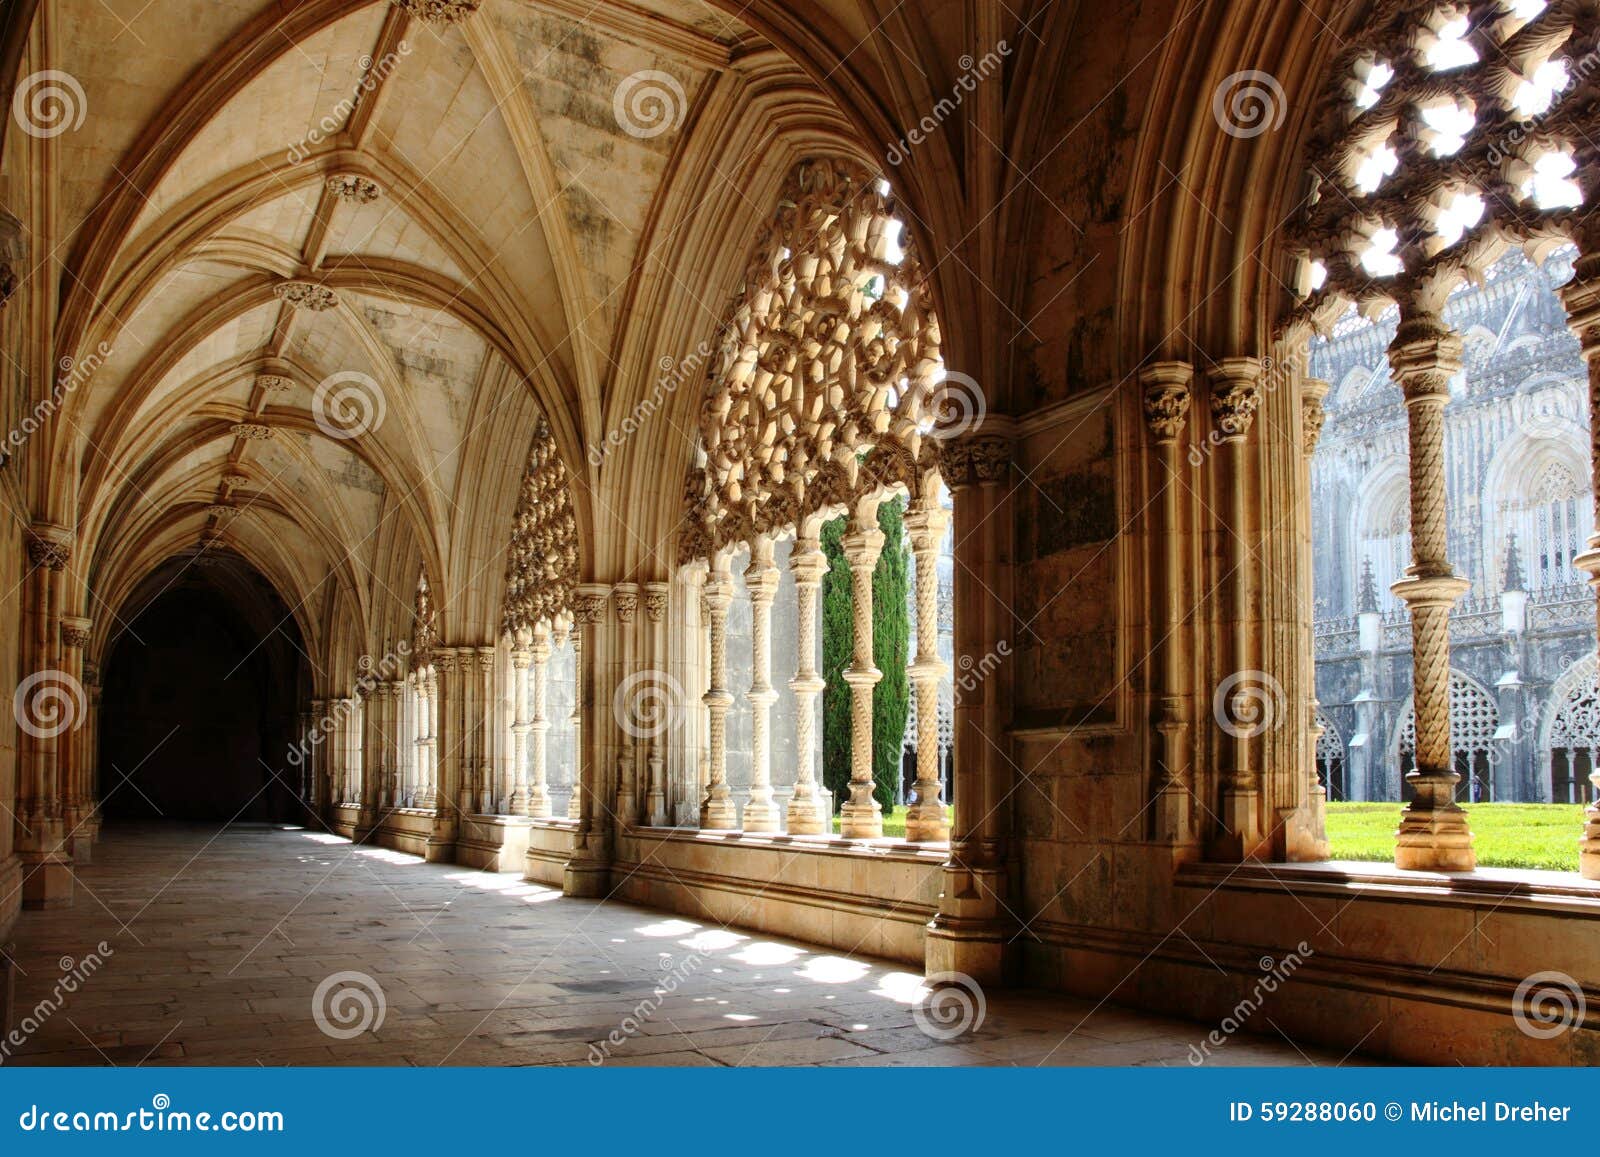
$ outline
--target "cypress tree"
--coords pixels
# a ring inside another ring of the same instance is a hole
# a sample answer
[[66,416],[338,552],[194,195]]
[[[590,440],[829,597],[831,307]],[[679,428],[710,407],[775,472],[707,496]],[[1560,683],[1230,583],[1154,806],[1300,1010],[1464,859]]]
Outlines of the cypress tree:
[[826,685],[823,692],[822,767],[823,784],[833,795],[833,805],[836,811],[848,797],[851,755],[851,722],[850,689],[843,677],[843,670],[850,665],[853,643],[852,576],[843,554],[842,539],[847,519],[841,516],[824,524],[820,534],[821,545],[829,565],[822,584],[823,677]]
[[903,740],[908,718],[910,689],[908,672],[909,618],[908,608],[909,558],[903,524],[905,499],[898,497],[879,506],[878,521],[886,540],[873,575],[874,623],[874,664],[883,674],[873,693],[875,795],[886,814],[894,808],[902,775]]

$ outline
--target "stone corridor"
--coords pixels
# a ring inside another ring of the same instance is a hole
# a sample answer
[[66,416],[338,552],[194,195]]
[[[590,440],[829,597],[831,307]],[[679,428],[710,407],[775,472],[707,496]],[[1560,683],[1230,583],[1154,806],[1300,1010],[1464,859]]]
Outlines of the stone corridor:
[[[308,830],[269,826],[152,826],[108,828],[93,863],[79,868],[75,906],[25,914],[17,931],[17,1008],[40,1013],[63,976],[86,975],[6,1062],[24,1065],[749,1065],[1183,1065],[1211,1027],[1055,996],[991,991],[981,1027],[948,1041],[918,1025],[919,979],[897,965],[656,913],[633,905],[570,898],[517,878],[440,865]],[[1239,1035],[1213,1051],[1212,1064],[1339,1064],[1340,1055],[1301,1050],[1274,1033],[1272,1038]],[[330,1035],[312,1012],[320,984],[341,973],[358,973],[372,988],[338,986],[320,1004]]]

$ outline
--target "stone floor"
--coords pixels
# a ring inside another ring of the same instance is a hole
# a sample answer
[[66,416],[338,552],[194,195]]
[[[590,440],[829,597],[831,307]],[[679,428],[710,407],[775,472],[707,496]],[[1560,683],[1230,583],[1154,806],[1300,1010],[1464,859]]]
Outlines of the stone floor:
[[[73,908],[25,914],[18,930],[17,1007],[40,1014],[21,1048],[5,1045],[9,1063],[43,1065],[443,1065],[1183,1065],[1210,1027],[1052,995],[988,992],[982,1026],[952,1037],[964,1010],[952,1003],[953,1024],[917,1010],[927,993],[903,966],[696,922],[625,904],[576,900],[514,878],[439,865],[315,832],[259,826],[226,829],[169,825],[109,830],[84,868]],[[1211,1064],[1338,1064],[1342,1058],[1275,1039],[1240,1035],[1215,1051]]]

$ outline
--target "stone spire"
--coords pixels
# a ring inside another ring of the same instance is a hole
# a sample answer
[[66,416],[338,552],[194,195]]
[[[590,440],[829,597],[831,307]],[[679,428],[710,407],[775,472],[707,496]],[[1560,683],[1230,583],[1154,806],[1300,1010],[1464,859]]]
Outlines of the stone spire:
[[1515,530],[1508,534],[1507,548],[1503,575],[1502,590],[1509,591],[1526,591],[1526,585]]
[[1379,610],[1377,589],[1371,560],[1369,555],[1363,559],[1363,563],[1357,598],[1357,613],[1373,613]]

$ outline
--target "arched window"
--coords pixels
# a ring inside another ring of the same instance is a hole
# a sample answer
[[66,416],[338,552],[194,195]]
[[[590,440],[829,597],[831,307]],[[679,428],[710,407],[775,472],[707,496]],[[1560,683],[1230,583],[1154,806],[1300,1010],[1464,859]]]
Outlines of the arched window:
[[1319,778],[1324,787],[1327,799],[1331,801],[1341,801],[1349,798],[1344,743],[1335,724],[1319,709],[1316,713],[1316,726],[1321,729],[1316,740],[1315,757]]
[[1595,655],[1591,653],[1573,665],[1556,684],[1552,693],[1553,710],[1546,747],[1548,753],[1551,801],[1559,803],[1586,803],[1589,799],[1589,777],[1600,765],[1600,693],[1597,689],[1597,667]]
[[1362,567],[1370,560],[1373,580],[1380,608],[1387,609],[1394,603],[1389,587],[1405,574],[1411,553],[1408,496],[1404,476],[1396,474],[1379,487],[1358,514],[1357,559]]
[[[1456,794],[1462,802],[1488,801],[1493,799],[1493,778],[1491,774],[1495,757],[1495,738],[1499,723],[1499,712],[1492,697],[1478,683],[1461,673],[1452,671],[1449,688],[1451,738],[1456,770],[1462,779]],[[1416,725],[1414,708],[1408,706],[1398,739],[1397,749],[1402,775],[1415,767],[1416,743]]]

